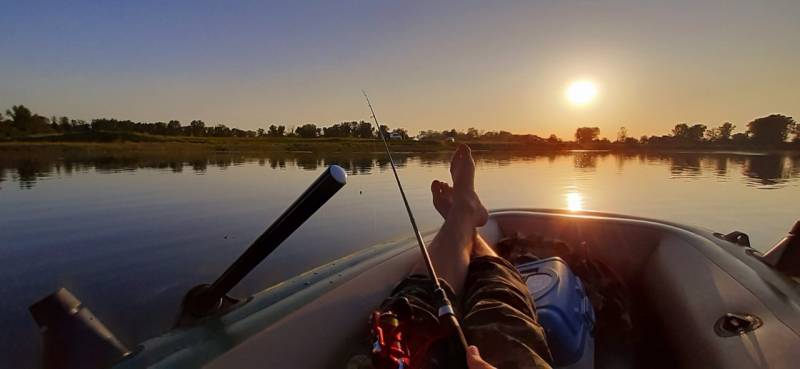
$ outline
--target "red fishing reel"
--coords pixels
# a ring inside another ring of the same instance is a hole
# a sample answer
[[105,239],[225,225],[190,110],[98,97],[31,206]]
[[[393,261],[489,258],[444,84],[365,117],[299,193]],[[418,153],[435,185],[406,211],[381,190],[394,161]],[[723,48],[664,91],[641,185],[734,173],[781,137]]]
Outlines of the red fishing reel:
[[370,321],[371,333],[373,340],[371,355],[373,364],[376,369],[406,369],[410,367],[410,352],[405,344],[402,330],[403,326],[399,316],[391,310],[373,312]]

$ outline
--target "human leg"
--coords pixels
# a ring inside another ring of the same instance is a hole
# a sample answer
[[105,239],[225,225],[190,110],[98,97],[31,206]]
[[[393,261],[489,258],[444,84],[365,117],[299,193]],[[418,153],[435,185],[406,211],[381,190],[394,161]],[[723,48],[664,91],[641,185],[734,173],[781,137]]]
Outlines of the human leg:
[[[460,294],[466,275],[471,255],[475,232],[475,228],[484,224],[488,218],[488,214],[475,192],[474,186],[475,166],[469,147],[462,145],[454,152],[450,170],[453,181],[453,186],[450,192],[448,213],[444,223],[427,249],[439,277],[447,281],[453,288],[456,294]],[[411,274],[422,274],[427,272],[425,264],[420,261],[412,269]]]
[[[537,320],[535,307],[528,293],[527,286],[515,268],[507,261],[499,257],[495,251],[480,235],[477,231],[473,231],[470,262],[465,280],[461,307],[464,313],[462,324],[469,343],[480,348],[482,358],[499,368],[548,368],[552,359],[547,345],[544,331]],[[454,203],[453,188],[444,182],[434,181],[431,186],[434,206],[445,219],[449,216]]]

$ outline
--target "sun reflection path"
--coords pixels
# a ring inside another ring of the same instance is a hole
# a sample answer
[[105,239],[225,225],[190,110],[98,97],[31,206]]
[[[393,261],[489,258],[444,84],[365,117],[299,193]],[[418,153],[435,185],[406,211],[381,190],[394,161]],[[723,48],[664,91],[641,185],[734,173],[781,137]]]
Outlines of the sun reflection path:
[[576,192],[569,192],[564,196],[566,197],[567,209],[570,211],[583,211],[583,197],[580,193]]

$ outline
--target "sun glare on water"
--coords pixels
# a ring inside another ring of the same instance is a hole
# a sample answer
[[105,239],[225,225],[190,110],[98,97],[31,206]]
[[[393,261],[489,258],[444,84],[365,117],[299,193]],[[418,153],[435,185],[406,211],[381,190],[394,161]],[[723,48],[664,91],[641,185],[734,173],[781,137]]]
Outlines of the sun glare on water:
[[566,194],[566,203],[568,211],[579,211],[583,210],[583,198],[581,194],[577,192],[570,192]]
[[566,91],[566,95],[569,101],[575,105],[582,106],[580,105],[585,105],[593,101],[597,94],[597,87],[593,82],[585,80],[575,81],[569,85]]

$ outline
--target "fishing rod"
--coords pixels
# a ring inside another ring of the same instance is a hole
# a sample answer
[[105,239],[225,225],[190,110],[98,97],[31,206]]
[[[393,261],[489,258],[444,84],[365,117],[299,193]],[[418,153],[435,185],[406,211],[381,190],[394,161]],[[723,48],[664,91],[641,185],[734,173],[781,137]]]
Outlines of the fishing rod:
[[457,334],[462,348],[466,351],[468,345],[462,329],[455,315],[453,307],[440,283],[426,246],[420,232],[401,183],[387,140],[386,140],[369,98],[366,92],[361,90],[366,100],[381,139],[384,145],[385,151],[390,163],[391,168],[404,204],[429,276],[433,281],[435,286],[434,295],[437,301],[438,309],[438,317],[440,321],[445,323],[451,331]]

